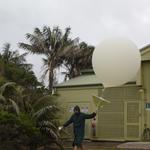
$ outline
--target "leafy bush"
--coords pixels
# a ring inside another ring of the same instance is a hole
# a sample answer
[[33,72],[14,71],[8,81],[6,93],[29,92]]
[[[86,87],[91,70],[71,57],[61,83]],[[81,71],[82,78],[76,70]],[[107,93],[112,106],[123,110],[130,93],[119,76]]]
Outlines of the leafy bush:
[[22,147],[26,147],[26,149],[35,150],[39,147],[45,145],[49,145],[49,146],[53,143],[57,143],[57,141],[51,137],[46,135],[42,133],[40,128],[37,125],[36,127],[36,122],[32,117],[27,114],[21,114],[18,116],[14,115],[14,114],[2,111],[0,113],[0,149],[9,150],[23,149],[22,148]]

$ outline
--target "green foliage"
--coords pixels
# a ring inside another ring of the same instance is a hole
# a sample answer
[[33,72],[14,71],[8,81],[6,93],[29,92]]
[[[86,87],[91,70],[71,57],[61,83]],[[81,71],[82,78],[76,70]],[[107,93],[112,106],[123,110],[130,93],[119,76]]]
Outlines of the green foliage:
[[6,78],[4,76],[0,75],[0,86],[7,82]]
[[20,47],[27,51],[32,53],[33,54],[41,54],[45,55],[45,58],[43,60],[43,71],[44,69],[43,79],[48,73],[49,83],[49,90],[52,91],[53,85],[56,81],[56,73],[55,75],[56,68],[60,67],[62,65],[63,61],[62,57],[70,50],[75,48],[73,47],[76,47],[76,43],[78,40],[78,38],[74,39],[71,39],[70,36],[71,27],[66,28],[64,32],[57,26],[52,28],[45,26],[41,29],[37,28],[36,27],[31,35],[31,33],[27,33],[26,36],[27,41],[28,39],[28,43],[19,43],[19,47]]
[[48,105],[52,106],[53,104],[53,106],[57,105],[57,100],[56,102],[57,97],[50,95],[47,95],[43,96],[37,99],[34,104],[33,106],[35,110],[38,110],[46,106],[50,106]]
[[[30,149],[35,149],[40,146],[43,145],[48,145],[50,146],[53,142],[57,145],[62,149],[60,138],[60,136],[58,132],[58,115],[59,110],[57,106],[56,97],[54,97],[50,95],[44,95],[45,93],[43,88],[41,92],[42,93],[38,93],[38,99],[35,100],[37,101],[32,101],[32,94],[30,93],[27,94],[25,89],[24,88],[17,85],[17,84],[13,82],[9,82],[7,83],[6,83],[0,87],[0,134],[2,134],[5,136],[1,136],[0,140],[0,144],[2,147],[2,149],[8,149],[11,147],[15,149],[21,149],[21,146],[30,147]],[[6,146],[8,142],[10,147],[6,147]],[[40,90],[35,90],[35,94]]]
[[41,84],[37,81],[37,79],[34,74],[33,71],[28,71],[23,68],[19,67],[14,64],[5,64],[5,71],[4,75],[9,81],[13,81],[23,86],[27,87],[31,87],[31,86],[35,87],[36,86]]
[[144,141],[150,141],[150,128],[147,127],[147,124],[144,124],[144,128],[142,137]]
[[65,74],[65,79],[69,78],[70,79],[80,75],[82,70],[87,69],[92,69],[92,55],[94,50],[94,46],[88,45],[87,43],[83,42],[79,43],[78,43],[77,47],[78,47],[77,49],[73,49],[68,52],[68,53],[64,55],[63,60],[63,65],[65,66],[66,70],[67,71],[62,73]]
[[[14,114],[6,112],[0,112],[0,147],[6,149],[11,149],[9,148],[16,149],[14,148],[18,149],[20,148],[21,150],[21,146],[31,147],[30,146],[31,142],[33,143],[31,144],[37,147],[38,145],[36,144],[41,143],[40,141],[42,136],[39,129],[37,128],[36,127],[32,120],[29,116],[25,114],[21,114],[19,117],[14,115]],[[39,141],[35,141],[35,139],[37,140]],[[9,144],[9,145],[6,144],[10,143]]]
[[36,121],[28,114],[23,113],[19,115],[20,124],[27,133],[29,135],[33,135],[38,133],[39,135],[40,133],[40,128],[39,130],[36,126]]
[[4,83],[8,81],[12,81],[18,83],[18,84],[23,86],[27,88],[34,88],[39,85],[41,85],[37,80],[37,79],[33,71],[32,70],[32,66],[31,64],[27,64],[26,61],[25,56],[26,58],[27,53],[22,54],[20,55],[18,51],[12,51],[10,48],[10,44],[6,43],[4,46],[0,55],[0,82]]
[[[34,118],[28,114],[24,113],[21,113],[17,116],[14,114],[4,111],[0,111],[0,149],[2,148],[6,150],[9,149],[21,149],[22,146],[29,147],[30,149],[34,147],[36,149],[35,150],[42,145],[47,145],[51,146],[52,143],[58,144],[61,149],[62,149],[60,140],[59,139],[57,131],[57,127],[51,122],[49,121],[45,121],[37,122],[35,118]],[[7,145],[9,142],[9,146]]]
[[38,86],[42,86],[42,84],[37,81],[37,79],[32,70],[32,65],[27,63],[25,58],[28,53],[20,55],[18,51],[12,51],[9,43],[4,44],[4,46],[0,55],[0,134],[4,136],[0,136],[0,146],[2,146],[1,150],[2,149],[22,149],[22,146],[29,147],[31,149],[35,149],[41,145],[49,145],[52,143],[56,143],[61,148],[60,136],[57,129],[59,124],[59,115],[60,109],[58,106],[56,97],[47,94],[52,91],[53,85],[57,82],[56,75],[56,70],[63,65],[66,69],[65,78],[72,78],[76,76],[80,75],[82,69],[92,68],[91,61],[94,48],[93,46],[90,46],[84,42],[79,43],[79,38],[72,39],[70,37],[71,27],[66,28],[64,32],[57,26],[51,29],[50,27],[45,26],[40,30],[39,28],[35,28],[32,34],[28,33],[26,35],[27,43],[19,43],[19,46],[24,49],[33,54],[43,54],[46,56],[43,60],[43,71],[44,69],[43,79],[48,73],[49,83],[49,91],[42,87],[37,89]]

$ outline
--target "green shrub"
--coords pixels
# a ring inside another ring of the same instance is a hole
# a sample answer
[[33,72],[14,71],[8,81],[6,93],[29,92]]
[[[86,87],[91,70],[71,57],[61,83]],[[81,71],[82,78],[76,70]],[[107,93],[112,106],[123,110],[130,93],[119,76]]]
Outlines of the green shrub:
[[0,114],[0,149],[9,150],[23,149],[21,148],[24,147],[28,148],[32,150],[36,150],[37,148],[38,147],[44,145],[51,145],[52,143],[56,143],[51,139],[50,139],[40,131],[40,128],[36,127],[36,124],[34,120],[27,114],[21,114],[18,116],[15,115],[11,113],[1,111]]

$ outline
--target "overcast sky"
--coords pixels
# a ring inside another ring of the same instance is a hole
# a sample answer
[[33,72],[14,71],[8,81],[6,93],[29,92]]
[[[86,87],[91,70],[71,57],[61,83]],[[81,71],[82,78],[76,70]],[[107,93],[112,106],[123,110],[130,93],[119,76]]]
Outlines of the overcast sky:
[[[0,0],[0,47],[2,47],[2,43],[9,42],[12,44],[12,48],[17,49],[17,42],[25,42],[25,33],[32,33],[34,27],[43,27],[43,25],[47,25],[51,27],[58,25],[63,29],[69,25],[72,29],[72,37],[80,37],[81,41],[85,41],[90,44],[95,45],[105,38],[109,36],[124,36],[129,38],[140,48],[150,43],[150,0]],[[34,64],[34,70],[37,76],[40,77],[42,72],[40,72],[42,64],[39,57],[31,55],[32,56],[28,56],[28,62]]]

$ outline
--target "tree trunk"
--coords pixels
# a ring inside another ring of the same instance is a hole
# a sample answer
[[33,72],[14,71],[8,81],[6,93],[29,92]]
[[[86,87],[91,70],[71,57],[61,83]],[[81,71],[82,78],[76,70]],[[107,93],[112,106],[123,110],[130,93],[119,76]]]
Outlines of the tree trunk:
[[52,92],[54,81],[54,65],[53,61],[55,60],[50,60],[49,64],[48,68],[49,66],[49,90],[51,94]]
[[54,76],[53,75],[53,71],[49,71],[49,90],[51,94],[52,92],[53,86],[53,82]]

